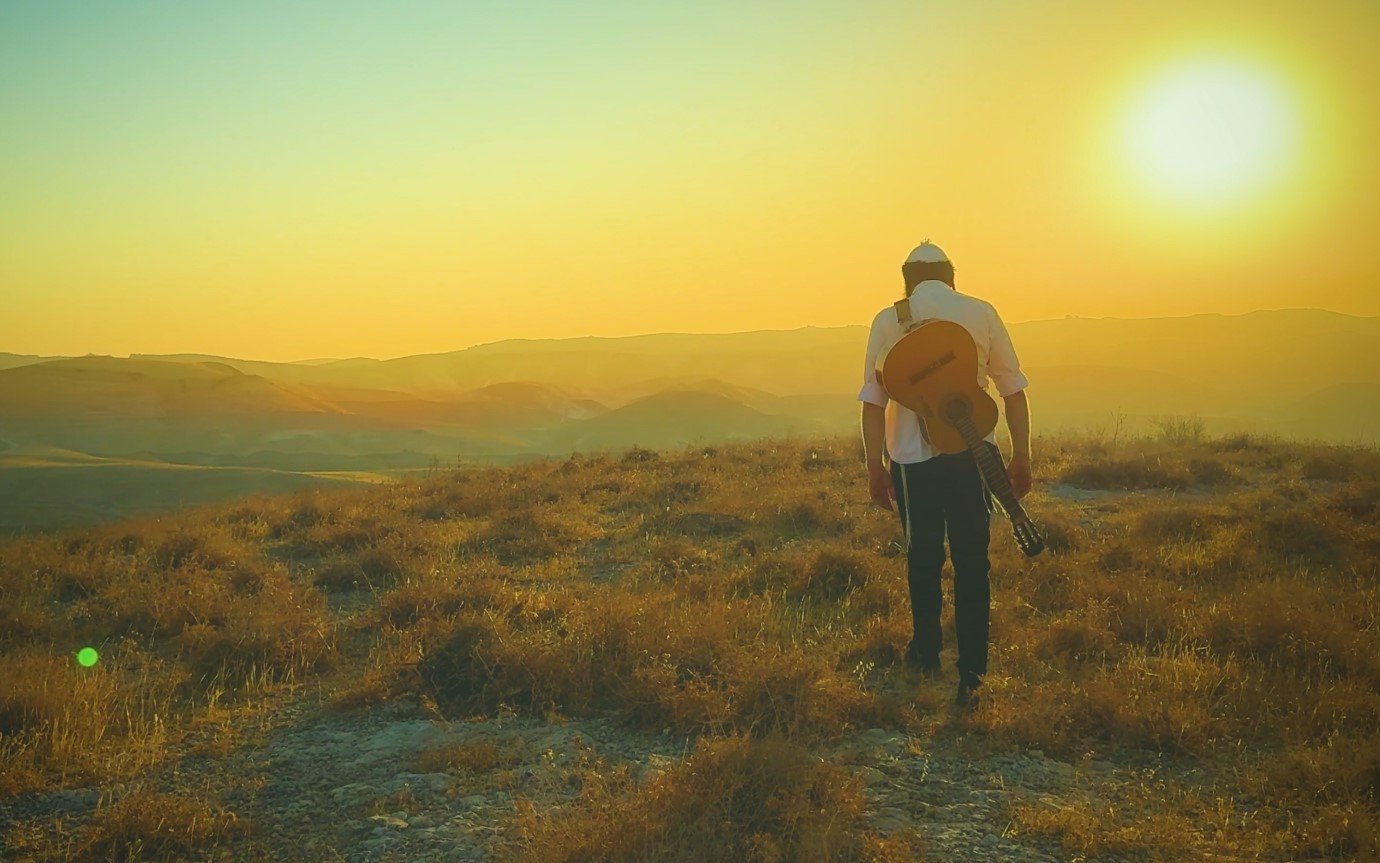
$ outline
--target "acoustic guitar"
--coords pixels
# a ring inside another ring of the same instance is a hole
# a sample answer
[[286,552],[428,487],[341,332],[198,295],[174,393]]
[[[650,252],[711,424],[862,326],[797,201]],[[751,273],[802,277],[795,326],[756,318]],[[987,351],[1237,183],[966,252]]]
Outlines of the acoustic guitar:
[[1042,533],[1017,501],[1004,466],[984,439],[995,428],[999,414],[995,400],[977,384],[977,348],[970,333],[960,324],[940,319],[921,323],[895,343],[877,362],[877,376],[891,399],[916,413],[928,441],[942,453],[955,454],[966,450],[972,453],[987,485],[1009,517],[1019,549],[1031,558],[1045,549]]

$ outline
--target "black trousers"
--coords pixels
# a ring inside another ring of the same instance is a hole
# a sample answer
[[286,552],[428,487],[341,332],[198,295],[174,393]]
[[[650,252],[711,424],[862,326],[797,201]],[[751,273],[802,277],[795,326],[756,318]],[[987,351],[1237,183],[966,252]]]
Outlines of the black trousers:
[[890,466],[903,530],[909,520],[907,570],[913,622],[912,652],[925,662],[937,663],[942,644],[941,618],[942,604],[941,574],[946,557],[945,537],[954,572],[955,631],[958,650],[957,667],[962,681],[975,686],[987,670],[990,610],[989,574],[990,498],[971,453],[936,456],[922,462]]

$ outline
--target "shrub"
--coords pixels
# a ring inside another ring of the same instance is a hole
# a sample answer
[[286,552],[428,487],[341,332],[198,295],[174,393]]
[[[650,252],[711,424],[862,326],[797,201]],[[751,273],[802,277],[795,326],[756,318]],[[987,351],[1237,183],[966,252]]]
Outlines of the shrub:
[[869,577],[870,563],[866,555],[851,549],[832,547],[821,549],[801,572],[793,591],[795,596],[826,600],[839,600],[866,584]]
[[1205,421],[1200,417],[1192,416],[1170,416],[1159,418],[1155,423],[1161,439],[1171,444],[1180,445],[1195,443],[1201,440],[1204,436],[1206,429]]
[[1125,457],[1102,457],[1078,463],[1064,472],[1059,481],[1079,487],[1093,489],[1116,489],[1133,490],[1157,488],[1182,489],[1191,485],[1192,476],[1182,464],[1167,462],[1161,457],[1141,455]]
[[702,740],[684,764],[655,776],[638,788],[625,772],[611,776],[589,775],[579,803],[561,810],[543,810],[524,800],[519,805],[520,838],[507,848],[500,859],[534,861],[607,861],[611,863],[674,863],[711,860],[760,861],[914,861],[917,844],[903,837],[887,842],[864,826],[861,785],[840,767],[819,760],[800,747],[777,737],[759,740],[733,737]]
[[1146,540],[1154,543],[1200,541],[1209,537],[1223,517],[1221,513],[1204,507],[1188,505],[1180,505],[1161,508],[1149,509],[1139,514],[1136,532]]
[[229,838],[245,832],[247,828],[233,813],[209,802],[199,799],[139,790],[128,794],[111,804],[98,808],[85,832],[78,839],[71,855],[71,860],[95,863],[149,859],[182,859],[202,857],[207,849]]

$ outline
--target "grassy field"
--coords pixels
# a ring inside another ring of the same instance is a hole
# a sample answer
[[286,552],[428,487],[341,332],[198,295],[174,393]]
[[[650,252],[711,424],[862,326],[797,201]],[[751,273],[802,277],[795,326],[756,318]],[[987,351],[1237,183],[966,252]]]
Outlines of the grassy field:
[[188,465],[146,460],[98,457],[76,452],[49,449],[20,455],[0,454],[0,536],[94,524],[135,516],[148,516],[252,494],[273,494],[322,487],[388,482],[392,477],[383,472],[349,471],[297,471],[262,468]]
[[[1034,751],[1074,766],[1104,765],[1122,779],[1111,794],[1007,795],[1002,835],[1044,847],[1052,859],[1373,860],[1380,835],[1380,456],[1375,450],[1292,444],[1248,437],[1208,438],[1189,426],[1149,439],[1038,439],[1031,513],[1047,529],[1050,551],[1031,562],[1020,557],[1003,522],[993,523],[993,665],[982,707],[968,719],[950,713],[951,682],[917,683],[899,663],[910,632],[897,519],[868,505],[858,446],[852,439],[748,443],[664,453],[646,451],[445,473],[373,488],[321,490],[187,511],[179,516],[6,541],[0,551],[0,811],[10,818],[4,839],[14,859],[255,859],[258,826],[223,802],[214,782],[168,790],[156,777],[233,762],[262,718],[310,697],[348,726],[402,707],[455,724],[505,715],[536,723],[606,720],[619,730],[684,741],[683,755],[641,778],[593,758],[559,768],[574,791],[557,806],[515,793],[490,853],[497,860],[945,860],[934,826],[918,813],[901,830],[880,827],[860,764],[834,755],[860,734],[902,734],[911,746],[989,758]],[[477,744],[426,751],[424,773],[493,777],[542,761],[542,751]],[[98,789],[100,799],[75,815],[53,817],[48,803],[66,789]],[[96,667],[79,667],[74,652],[90,644],[102,653]],[[301,859],[355,859],[340,848]]]

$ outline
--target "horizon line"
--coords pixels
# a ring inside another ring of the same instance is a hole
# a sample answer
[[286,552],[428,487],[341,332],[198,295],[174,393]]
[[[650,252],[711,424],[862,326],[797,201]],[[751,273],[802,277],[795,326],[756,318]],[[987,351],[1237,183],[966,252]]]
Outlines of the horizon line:
[[[612,336],[592,335],[553,337],[511,337],[485,342],[479,342],[455,348],[385,357],[359,355],[342,357],[309,357],[292,360],[271,360],[203,353],[198,351],[132,352],[122,355],[89,353],[81,354],[28,354],[0,351],[3,355],[35,357],[45,360],[70,359],[97,357],[117,359],[154,359],[179,356],[203,356],[212,359],[287,365],[360,361],[382,362],[458,353],[478,348],[517,342],[567,342],[579,340],[612,341],[663,336],[726,336],[797,332],[803,330],[824,330],[865,329],[870,325],[861,323],[824,326],[810,325],[781,329],[766,329],[702,332],[660,331]],[[1061,317],[1008,321],[1008,326],[1048,323],[1072,320],[1105,321],[1136,321],[1181,320],[1208,317],[1234,318],[1286,312],[1318,312],[1356,319],[1380,318],[1380,315],[1360,315],[1318,307],[1286,307],[1273,309],[1260,309],[1239,313],[1202,312],[1185,315],[1162,315],[1142,317],[1065,315]]]

